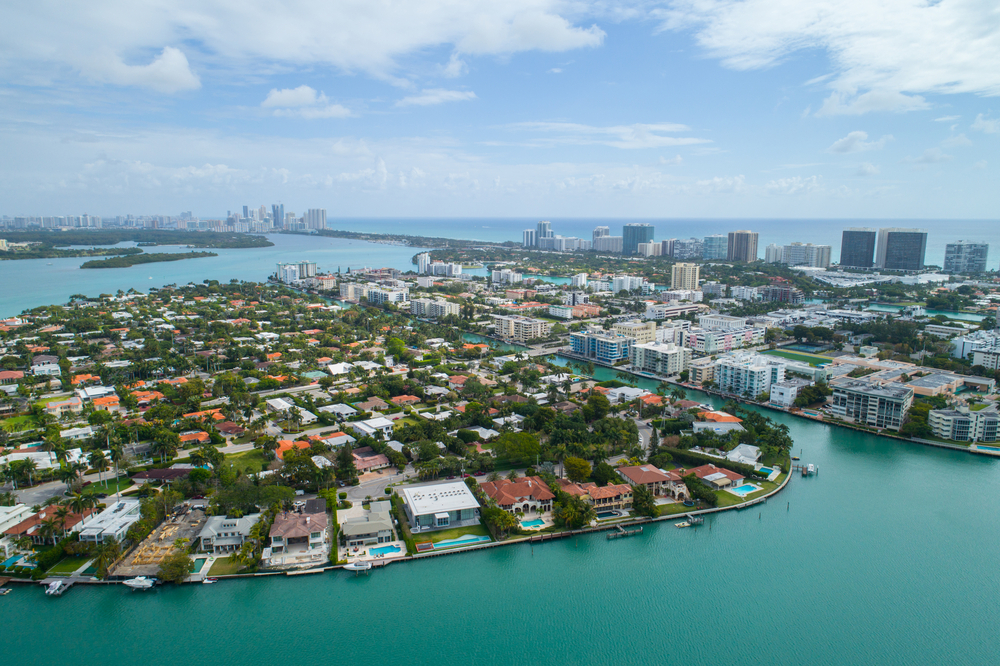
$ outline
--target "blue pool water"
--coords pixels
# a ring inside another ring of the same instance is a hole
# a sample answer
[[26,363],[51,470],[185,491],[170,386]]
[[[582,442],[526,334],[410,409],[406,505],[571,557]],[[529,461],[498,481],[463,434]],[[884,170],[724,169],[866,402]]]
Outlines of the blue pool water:
[[434,549],[440,549],[458,546],[463,546],[483,542],[488,542],[492,540],[488,537],[484,536],[466,535],[458,538],[441,541],[434,544]]
[[198,558],[193,561],[191,569],[191,573],[199,573],[203,568],[207,560],[206,558]]
[[758,471],[766,475],[770,475],[773,471],[773,469],[765,467],[761,467]]
[[741,497],[744,497],[749,494],[761,490],[757,486],[750,484],[744,484],[738,487],[730,489],[730,492],[734,493]]
[[604,519],[616,517],[620,515],[618,511],[601,511],[596,513],[597,519]]
[[392,545],[390,546],[386,546],[374,548],[371,548],[370,551],[373,554],[383,555],[391,553],[396,553],[401,552],[402,548],[396,545]]
[[1000,447],[986,446],[977,443],[976,448],[979,449],[983,449],[991,451],[1000,452]]
[[537,527],[544,525],[544,521],[541,519],[536,519],[529,521],[521,521],[521,526],[526,528]]
[[23,556],[21,555],[16,555],[11,557],[2,563],[4,567],[9,567],[13,565],[19,561]]

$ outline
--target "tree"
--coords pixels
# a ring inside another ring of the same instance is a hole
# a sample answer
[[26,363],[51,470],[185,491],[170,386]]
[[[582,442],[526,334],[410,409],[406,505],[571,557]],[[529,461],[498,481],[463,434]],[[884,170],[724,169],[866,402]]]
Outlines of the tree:
[[188,554],[185,548],[181,547],[176,549],[175,551],[162,560],[158,573],[158,578],[162,581],[176,583],[182,583],[190,574],[193,563],[192,559]]
[[103,483],[103,472],[109,468],[109,462],[103,451],[99,449],[96,449],[90,453],[88,460],[90,467],[98,472],[99,476],[99,481]]
[[577,529],[585,525],[594,519],[596,515],[593,508],[579,496],[571,495],[563,493],[553,509],[553,517],[556,524],[571,529]]
[[512,459],[527,460],[534,459],[540,452],[540,445],[536,436],[525,432],[508,432],[503,434],[494,442],[493,450],[498,456]]
[[590,476],[599,486],[605,486],[612,482],[618,478],[617,472],[612,466],[602,460],[594,468]]
[[338,450],[336,458],[336,479],[344,481],[349,481],[356,478],[358,474],[354,460],[352,448],[348,445],[344,445]]
[[648,488],[644,485],[639,485],[633,486],[633,496],[632,507],[633,513],[642,516],[655,517],[658,512],[654,497]]
[[586,460],[576,457],[567,457],[563,463],[567,477],[574,482],[581,482],[586,480],[591,474],[591,464]]
[[584,418],[587,422],[593,422],[605,418],[611,409],[611,404],[607,397],[597,392],[592,392],[582,410]]

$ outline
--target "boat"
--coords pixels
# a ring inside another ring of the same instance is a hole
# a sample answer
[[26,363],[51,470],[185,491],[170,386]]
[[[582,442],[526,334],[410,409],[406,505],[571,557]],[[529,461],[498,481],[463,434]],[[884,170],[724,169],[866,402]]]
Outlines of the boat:
[[152,588],[157,583],[156,579],[143,576],[140,576],[135,578],[124,581],[124,585],[134,590],[147,590]]
[[365,571],[370,570],[372,566],[371,562],[367,561],[356,561],[343,566],[344,569],[350,571]]
[[796,461],[800,460],[800,457],[798,456],[792,456],[792,458],[791,459]]
[[6,588],[0,588],[0,596],[4,596],[10,593],[13,590]]
[[218,582],[219,579],[216,577],[207,577],[209,578],[205,578],[202,582],[204,584],[212,584]]
[[816,469],[814,465],[815,464],[808,464],[807,467],[807,472],[810,476],[811,475],[815,474]]
[[56,581],[49,584],[45,591],[45,595],[60,596],[66,587],[69,587],[62,581]]
[[684,528],[689,527],[692,525],[690,523],[685,521],[685,522],[676,523],[674,527],[680,528]]

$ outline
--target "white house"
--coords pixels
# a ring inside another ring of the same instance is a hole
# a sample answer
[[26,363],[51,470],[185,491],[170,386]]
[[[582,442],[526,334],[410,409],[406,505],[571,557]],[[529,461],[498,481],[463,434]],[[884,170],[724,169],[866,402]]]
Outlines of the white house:
[[85,522],[83,527],[79,532],[80,541],[101,544],[111,538],[120,543],[131,526],[141,518],[139,499],[123,498],[109,504],[106,509],[96,516]]
[[392,436],[394,425],[392,421],[383,417],[378,417],[372,419],[349,423],[350,427],[362,436],[370,436],[374,437],[379,432],[385,440]]
[[466,484],[461,481],[426,486],[418,486],[402,487],[401,492],[404,502],[404,510],[411,525],[425,529],[438,529],[452,526],[478,523],[480,505]]
[[740,444],[725,455],[728,461],[752,465],[760,459],[761,453],[759,448],[751,445],[744,444]]
[[250,530],[260,519],[261,514],[256,513],[236,518],[232,518],[225,516],[211,516],[207,518],[206,524],[199,534],[201,552],[211,552],[217,555],[225,555],[238,551],[249,534]]

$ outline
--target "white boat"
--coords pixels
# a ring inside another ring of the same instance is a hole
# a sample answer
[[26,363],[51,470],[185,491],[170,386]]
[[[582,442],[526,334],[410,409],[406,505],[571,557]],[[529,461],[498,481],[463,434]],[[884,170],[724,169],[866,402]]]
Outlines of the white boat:
[[150,578],[143,576],[142,576],[124,581],[124,585],[125,585],[134,590],[147,590],[153,587],[156,582],[156,578]]
[[371,562],[367,561],[356,561],[343,566],[344,569],[350,571],[366,571],[372,568]]
[[815,472],[815,468],[814,464],[808,464],[807,467],[807,473],[812,476]]
[[208,577],[210,578],[206,578],[201,582],[204,584],[212,584],[218,582],[218,578],[214,577]]
[[62,593],[65,583],[62,581],[56,581],[49,584],[46,589],[45,592],[46,595],[51,595],[58,596]]
[[0,596],[4,596],[10,593],[12,589],[4,588],[0,588]]

